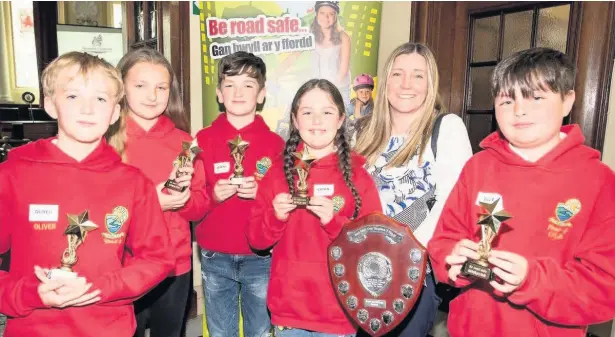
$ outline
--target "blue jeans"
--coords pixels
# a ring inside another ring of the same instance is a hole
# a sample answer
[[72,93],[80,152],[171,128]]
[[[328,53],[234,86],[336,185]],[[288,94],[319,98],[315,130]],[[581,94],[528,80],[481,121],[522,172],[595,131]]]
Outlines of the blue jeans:
[[274,337],[355,337],[355,334],[343,335],[314,332],[300,329],[290,328],[292,329],[285,328],[281,331],[278,327],[274,327]]
[[271,327],[270,318],[267,310],[266,301],[271,262],[270,256],[263,257],[255,255],[232,255],[202,250],[201,254],[203,286],[204,291],[206,319],[210,337],[232,337],[239,336],[239,296],[241,296],[241,307],[243,319],[244,337],[270,337]]

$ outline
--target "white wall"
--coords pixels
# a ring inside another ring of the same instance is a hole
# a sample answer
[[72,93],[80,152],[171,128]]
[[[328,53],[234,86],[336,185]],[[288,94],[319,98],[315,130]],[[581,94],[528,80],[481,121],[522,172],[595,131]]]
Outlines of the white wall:
[[410,23],[411,1],[402,1],[398,2],[384,1],[382,4],[382,12],[380,36],[379,46],[378,71],[378,77],[382,72],[383,68],[387,58],[396,47],[404,43],[409,41],[410,33]]
[[199,15],[191,15],[190,16],[190,66],[190,105],[191,109],[190,114],[191,132],[193,136],[203,127],[202,100],[202,79],[201,50],[200,27],[200,19]]
[[614,66],[612,74],[611,83],[608,114],[607,119],[607,124],[604,145],[602,157],[603,162],[610,166],[615,171],[615,61]]

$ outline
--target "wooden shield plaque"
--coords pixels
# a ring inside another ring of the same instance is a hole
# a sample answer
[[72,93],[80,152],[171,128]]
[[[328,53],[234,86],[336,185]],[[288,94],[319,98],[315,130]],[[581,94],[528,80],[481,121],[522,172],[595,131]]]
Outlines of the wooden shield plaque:
[[390,331],[401,322],[414,306],[423,288],[427,262],[427,251],[413,235],[408,227],[380,213],[372,213],[353,221],[345,226],[338,237],[333,241],[328,250],[328,263],[331,280],[337,297],[347,314],[364,330],[372,336],[381,336]]

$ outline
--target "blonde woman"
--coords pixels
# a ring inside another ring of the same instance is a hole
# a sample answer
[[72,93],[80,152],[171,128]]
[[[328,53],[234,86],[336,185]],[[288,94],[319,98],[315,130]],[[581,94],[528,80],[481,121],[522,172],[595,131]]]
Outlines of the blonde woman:
[[[394,50],[386,62],[384,76],[379,84],[373,114],[362,121],[356,141],[355,150],[367,158],[367,169],[377,184],[384,213],[389,216],[409,226],[419,241],[426,247],[432,235],[444,204],[465,163],[473,155],[466,128],[461,118],[454,114],[445,114],[438,93],[439,77],[436,62],[431,50],[420,43],[405,43]],[[389,336],[425,337],[432,327],[440,300],[435,291],[435,280],[428,266],[429,274],[417,305],[407,318]],[[440,136],[434,135],[435,125]]]

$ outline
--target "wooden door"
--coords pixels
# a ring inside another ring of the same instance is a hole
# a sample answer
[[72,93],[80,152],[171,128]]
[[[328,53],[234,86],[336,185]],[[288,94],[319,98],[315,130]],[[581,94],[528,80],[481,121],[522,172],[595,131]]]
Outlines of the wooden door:
[[575,86],[576,101],[570,116],[565,122],[576,123],[580,125],[586,138],[586,144],[602,151],[608,105],[608,91],[615,48],[615,3],[611,2],[412,2],[411,40],[425,43],[433,49],[438,63],[441,78],[440,91],[450,110],[462,116],[466,123],[474,152],[480,151],[478,144],[484,137],[497,128],[489,86],[489,76],[494,66],[503,58],[519,50],[537,46],[546,46],[566,52],[577,65],[577,73]]

